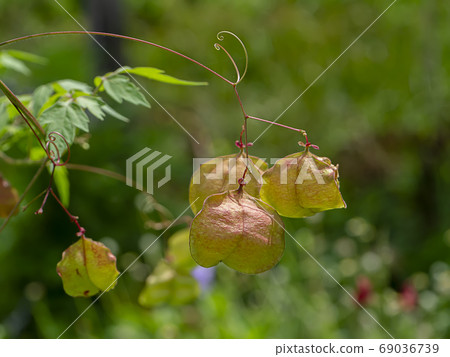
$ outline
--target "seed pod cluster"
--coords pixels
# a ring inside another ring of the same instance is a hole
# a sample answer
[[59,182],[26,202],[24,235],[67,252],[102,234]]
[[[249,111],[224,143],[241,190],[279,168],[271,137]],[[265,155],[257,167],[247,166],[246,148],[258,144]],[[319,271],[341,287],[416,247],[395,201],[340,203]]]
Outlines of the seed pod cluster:
[[[197,170],[191,181],[189,198],[193,212],[197,214],[192,223],[189,240],[191,255],[198,264],[204,267],[212,267],[221,262],[242,273],[255,274],[269,270],[277,264],[284,252],[284,226],[280,216],[298,218],[311,216],[318,212],[331,209],[347,207],[339,190],[338,169],[328,158],[317,156],[309,152],[309,144],[305,151],[287,156],[277,161],[274,166],[266,171],[267,165],[256,164],[260,159],[253,157],[247,161],[244,154],[222,156],[209,161]],[[241,184],[236,180],[242,176],[246,168],[246,161],[251,178],[247,185]],[[203,182],[199,182],[199,178],[204,178]]]

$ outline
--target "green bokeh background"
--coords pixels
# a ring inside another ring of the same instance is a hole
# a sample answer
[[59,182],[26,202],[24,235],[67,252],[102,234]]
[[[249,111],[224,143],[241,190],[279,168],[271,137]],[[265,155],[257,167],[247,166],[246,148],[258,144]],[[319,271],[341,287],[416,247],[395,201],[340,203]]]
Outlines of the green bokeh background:
[[[321,213],[309,219],[285,219],[287,231],[343,286],[339,286],[294,240],[286,235],[286,251],[280,264],[269,272],[249,277],[219,265],[213,285],[191,304],[143,309],[136,300],[145,279],[164,254],[166,239],[184,225],[173,226],[119,281],[117,288],[105,294],[62,336],[66,338],[389,338],[388,334],[346,294],[356,294],[358,278],[367,277],[372,283],[372,294],[363,307],[395,338],[450,338],[450,119],[449,114],[450,46],[450,3],[443,1],[398,0],[278,121],[307,130],[311,141],[321,147],[318,153],[340,164],[341,190],[349,208]],[[226,55],[213,49],[216,33],[221,30],[232,30],[246,43],[250,57],[248,74],[239,88],[247,113],[274,121],[355,39],[389,5],[391,1],[323,0],[284,1],[267,0],[167,1],[121,0],[119,13],[108,29],[162,44],[196,59],[228,77],[235,76]],[[133,119],[127,124],[111,119],[104,122],[93,121],[89,151],[74,145],[71,162],[100,167],[125,174],[125,159],[147,146],[171,156],[172,181],[155,192],[155,198],[177,217],[188,205],[188,189],[193,157],[211,157],[234,153],[243,118],[231,87],[196,65],[164,51],[131,42],[116,40],[106,44],[125,66],[154,66],[182,79],[209,81],[209,87],[179,87],[142,80],[144,86],[201,144],[196,144],[153,100],[151,110],[125,104],[115,108]],[[38,204],[14,218],[0,236],[0,338],[56,338],[93,300],[67,297],[55,269],[63,250],[76,240],[76,229],[53,200],[48,201],[43,217],[32,214]],[[147,229],[135,202],[140,192],[112,179],[80,171],[71,171],[71,212],[79,216],[89,236],[108,245],[118,257],[118,269],[123,271],[162,231]],[[1,77],[18,94],[32,92],[38,85],[65,78],[91,82],[93,77],[116,67],[87,36],[37,38],[8,47],[47,57],[47,66],[33,65],[31,77],[7,71]],[[80,30],[79,26],[53,1],[0,0],[0,41],[27,34],[57,30]],[[298,151],[298,134],[273,126],[251,147],[251,154],[274,159]],[[106,11],[95,10],[93,2],[66,0],[60,2],[87,29],[99,29],[97,21]],[[0,172],[22,193],[36,167],[15,167],[0,161]],[[412,284],[418,295],[417,305],[411,309],[403,307],[400,292],[405,283]],[[243,61],[242,51],[230,37],[224,43],[240,65]],[[268,125],[249,122],[249,141],[255,140]],[[25,202],[43,190],[48,183],[48,175],[42,175]]]

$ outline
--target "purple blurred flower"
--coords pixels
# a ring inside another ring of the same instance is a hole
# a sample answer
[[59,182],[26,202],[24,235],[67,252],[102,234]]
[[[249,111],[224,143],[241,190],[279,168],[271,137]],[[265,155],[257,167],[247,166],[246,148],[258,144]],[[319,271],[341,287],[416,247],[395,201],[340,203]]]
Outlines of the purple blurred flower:
[[202,291],[208,290],[214,280],[215,276],[215,273],[216,267],[206,268],[200,266],[196,266],[191,272],[191,275],[197,280],[200,285],[202,289]]

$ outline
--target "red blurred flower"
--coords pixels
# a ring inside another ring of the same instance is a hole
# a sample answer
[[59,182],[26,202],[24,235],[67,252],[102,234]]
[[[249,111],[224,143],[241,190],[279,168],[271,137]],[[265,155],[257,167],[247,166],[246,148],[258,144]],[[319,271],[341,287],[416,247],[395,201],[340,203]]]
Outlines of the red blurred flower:
[[410,311],[414,309],[417,305],[418,295],[417,291],[413,284],[407,282],[405,283],[404,283],[401,290],[399,294],[399,298],[401,307],[406,311]]
[[355,298],[359,304],[363,305],[367,304],[372,295],[372,284],[368,278],[364,276],[362,276],[358,278],[356,285]]

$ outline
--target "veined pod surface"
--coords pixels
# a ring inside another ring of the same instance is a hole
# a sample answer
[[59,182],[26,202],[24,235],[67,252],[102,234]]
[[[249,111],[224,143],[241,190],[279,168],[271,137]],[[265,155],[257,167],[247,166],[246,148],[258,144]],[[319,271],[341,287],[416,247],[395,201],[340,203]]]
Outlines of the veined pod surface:
[[333,165],[329,158],[316,156],[307,149],[305,151],[289,155],[284,158],[277,161],[273,167],[272,167],[263,174],[263,183],[260,193],[261,199],[274,207],[281,216],[296,218],[311,216],[318,212],[331,209],[345,208],[346,205],[339,190],[338,171],[338,167]]
[[114,288],[117,282],[116,280],[119,274],[116,268],[116,258],[104,244],[92,240],[83,236],[63,252],[62,259],[57,265],[57,272],[60,276],[62,280],[64,289],[67,294],[74,297],[88,297],[103,291],[108,291]]
[[246,175],[246,180],[245,191],[253,197],[259,198],[259,193],[262,183],[262,172],[267,169],[267,164],[258,157],[250,156],[250,160],[247,160],[244,152],[241,153],[217,157],[202,164],[194,173],[191,179],[189,191],[189,199],[192,211],[196,214],[202,209],[205,199],[210,195],[236,189],[240,186],[238,180],[242,177],[248,162],[249,169]]
[[221,261],[230,267],[243,273],[256,274],[269,270],[279,262],[284,251],[285,244],[284,237],[284,225],[280,217],[274,209],[260,200],[251,196],[240,187],[239,189],[209,196],[205,201],[202,209],[193,220],[190,233],[190,248],[192,256],[197,263],[204,267],[210,267],[216,265]]

